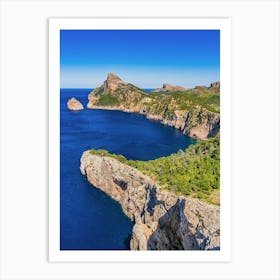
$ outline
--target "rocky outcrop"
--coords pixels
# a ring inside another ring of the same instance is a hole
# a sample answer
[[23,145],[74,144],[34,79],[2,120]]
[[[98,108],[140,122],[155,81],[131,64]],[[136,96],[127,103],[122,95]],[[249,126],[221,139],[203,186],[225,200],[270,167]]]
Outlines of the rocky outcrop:
[[67,105],[67,106],[69,110],[78,111],[84,109],[84,108],[80,101],[79,102],[76,98],[72,98],[68,100]]
[[210,88],[220,88],[220,82],[218,81],[216,82],[211,83]]
[[[93,109],[120,110],[126,112],[131,112],[143,114],[149,119],[157,120],[166,125],[172,126],[181,130],[184,134],[194,138],[202,140],[214,136],[219,132],[220,126],[220,114],[209,110],[198,104],[194,104],[187,99],[182,103],[181,99],[177,99],[173,96],[168,94],[160,95],[152,95],[145,92],[132,84],[126,83],[114,74],[110,73],[102,85],[90,93],[88,97],[89,101],[86,107]],[[108,104],[99,101],[105,96],[109,100]],[[167,91],[174,87],[166,84],[164,86]],[[194,88],[194,93],[197,91]]]
[[220,243],[220,207],[208,204],[189,197],[178,196],[162,189],[153,180],[136,169],[122,163],[115,159],[110,157],[91,154],[90,150],[82,154],[80,169],[82,174],[87,176],[88,181],[93,185],[106,193],[121,204],[123,212],[135,223],[133,228],[130,246],[132,250],[204,250],[219,249]]
[[103,86],[105,94],[106,93],[114,92],[116,89],[122,86],[126,86],[127,84],[116,75],[112,73],[109,73],[106,80],[105,79]]
[[158,92],[173,91],[186,91],[187,89],[181,86],[175,86],[165,83],[164,83],[162,88],[158,88],[152,91],[154,92]]

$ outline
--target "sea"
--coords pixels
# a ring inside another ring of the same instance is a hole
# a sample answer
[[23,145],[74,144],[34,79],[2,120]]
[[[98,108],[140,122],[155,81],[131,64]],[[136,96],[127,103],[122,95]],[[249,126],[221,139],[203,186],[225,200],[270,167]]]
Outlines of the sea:
[[[107,195],[90,184],[80,171],[80,159],[83,152],[89,149],[105,149],[112,153],[121,154],[130,159],[146,161],[175,153],[180,149],[185,149],[196,141],[184,135],[178,130],[162,124],[157,121],[148,120],[142,115],[134,113],[126,113],[119,111],[87,109],[88,95],[93,89],[60,89],[60,96],[60,250],[129,250],[129,245],[133,223],[122,211],[120,205]],[[85,109],[80,111],[71,111],[67,109],[67,101],[72,97],[77,98],[83,105]],[[152,89],[144,89],[148,92]]]

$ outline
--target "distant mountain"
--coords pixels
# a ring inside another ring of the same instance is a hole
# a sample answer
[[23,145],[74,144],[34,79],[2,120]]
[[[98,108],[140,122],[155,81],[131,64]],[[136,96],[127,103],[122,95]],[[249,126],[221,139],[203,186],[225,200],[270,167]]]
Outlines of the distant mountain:
[[164,84],[162,91],[146,92],[132,84],[125,82],[115,74],[109,73],[102,85],[94,89],[88,96],[89,101],[87,107],[93,109],[97,108],[111,110],[121,110],[127,112],[133,112],[143,114],[149,119],[158,120],[165,124],[182,130],[184,134],[197,139],[206,139],[214,136],[219,132],[220,126],[220,118],[219,109],[220,103],[219,86],[220,82],[216,82],[207,87],[197,87],[193,89],[185,90],[181,87]]
[[186,91],[187,89],[181,86],[175,86],[165,83],[164,83],[162,88],[158,88],[153,91],[154,92],[158,92],[173,91]]

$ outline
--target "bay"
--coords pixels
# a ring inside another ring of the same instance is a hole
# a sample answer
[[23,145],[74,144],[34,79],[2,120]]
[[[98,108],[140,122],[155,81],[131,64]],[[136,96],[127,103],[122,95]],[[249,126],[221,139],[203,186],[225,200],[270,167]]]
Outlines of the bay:
[[[61,89],[60,96],[60,250],[128,250],[130,237],[133,225],[132,221],[124,215],[119,204],[104,193],[90,185],[79,169],[81,156],[84,151],[92,148],[97,149],[105,149],[112,153],[121,154],[129,159],[148,160],[169,155],[176,152],[180,149],[185,149],[196,141],[184,135],[178,130],[155,121],[147,120],[143,115],[118,111],[86,109],[87,97],[92,89]],[[83,104],[85,109],[77,112],[67,110],[67,100],[74,96]]]

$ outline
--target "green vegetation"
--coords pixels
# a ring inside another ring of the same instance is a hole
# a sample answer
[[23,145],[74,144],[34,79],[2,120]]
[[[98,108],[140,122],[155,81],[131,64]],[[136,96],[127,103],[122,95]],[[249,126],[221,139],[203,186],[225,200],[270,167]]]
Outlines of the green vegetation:
[[195,89],[193,89],[186,92],[186,94],[187,98],[192,101],[192,102],[200,105],[204,107],[210,111],[212,111],[216,113],[219,113],[220,111],[220,99],[219,90],[217,89],[197,90],[199,91],[195,93]]
[[125,164],[128,164],[129,159],[128,161],[123,155],[112,154],[107,151],[108,150],[98,149],[100,150],[91,149],[90,152],[90,154],[94,155],[103,156],[103,157],[106,156],[116,159],[121,162]]
[[[139,104],[145,106],[147,113],[162,115],[165,118],[172,118],[176,109],[177,110],[188,111],[198,105],[206,109],[211,112],[218,113],[220,112],[220,98],[219,89],[217,88],[197,87],[183,92],[175,91],[170,91],[158,93],[151,92],[147,93],[132,84],[128,84],[124,87],[120,87],[111,93],[104,93],[103,87],[96,88],[93,95],[99,98],[96,105],[104,106],[119,105],[121,104],[129,108]],[[150,102],[146,102],[148,98]]]
[[220,96],[218,92],[213,90],[208,89],[206,92],[202,92],[198,91],[197,93],[193,90],[189,90],[185,92],[173,92],[157,93],[158,94],[151,93],[147,95],[153,100],[149,105],[151,112],[160,114],[161,113],[166,113],[166,111],[183,110],[191,110],[194,106],[199,105],[211,112],[219,113],[220,101]]
[[97,87],[95,90],[95,94],[96,96],[100,96],[102,93],[103,95],[104,89],[101,87]]
[[184,151],[181,150],[177,153],[166,157],[162,157],[154,160],[146,161],[128,160],[122,155],[111,154],[105,150],[91,150],[90,153],[102,156],[108,156],[116,159],[123,163],[136,168],[156,181],[164,188],[180,195],[188,196],[189,195],[210,203],[219,205],[220,173],[220,140],[219,134],[212,138],[199,142],[190,146]]
[[[191,89],[183,92],[177,91],[169,91],[158,93],[148,93],[148,97],[152,98],[154,100],[150,105],[151,108],[157,107],[160,103],[161,108],[165,107],[165,110],[168,106],[168,109],[172,108],[174,110],[189,110],[195,106],[195,105],[199,105],[205,108],[209,111],[216,113],[220,113],[220,99],[219,88],[196,87],[198,88]],[[157,113],[161,113],[164,111],[156,109]]]
[[96,105],[106,106],[119,105],[119,100],[114,96],[110,94],[102,94],[104,95],[100,95],[100,97],[97,102]]

